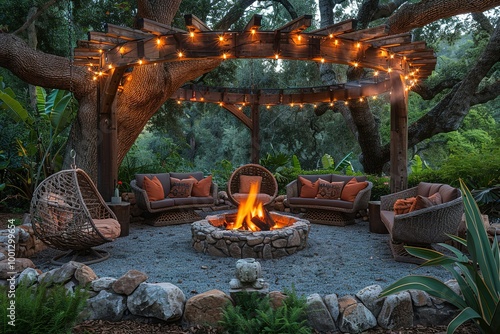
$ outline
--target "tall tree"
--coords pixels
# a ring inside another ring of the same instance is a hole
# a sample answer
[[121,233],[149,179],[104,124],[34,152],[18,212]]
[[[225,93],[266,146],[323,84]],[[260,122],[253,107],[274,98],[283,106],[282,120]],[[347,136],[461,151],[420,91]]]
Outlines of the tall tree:
[[[68,58],[47,53],[31,48],[21,36],[22,29],[9,33],[2,30],[0,34],[0,66],[6,68],[22,80],[32,85],[69,90],[73,92],[80,105],[77,119],[72,128],[68,147],[77,150],[77,164],[96,177],[97,173],[97,146],[101,135],[98,129],[97,86],[92,81],[92,76],[86,69],[73,66]],[[149,119],[161,106],[184,82],[194,79],[218,66],[220,62],[213,60],[199,60],[136,67],[120,94],[114,99],[118,125],[118,162],[119,164]],[[500,54],[500,26],[497,22],[488,44],[478,62],[465,78],[455,85],[451,93],[427,115],[410,127],[410,143],[414,143],[440,132],[456,128],[471,105],[491,99],[498,90],[498,81],[478,89],[481,80],[498,61]],[[447,17],[472,12],[481,12],[499,5],[500,0],[423,0],[418,2],[365,0],[359,10],[360,27],[367,26],[371,20],[387,17],[387,23],[393,33],[401,33]],[[364,155],[363,164],[366,172],[380,172],[384,162],[390,160],[388,147],[382,146],[376,132],[378,128],[367,106],[362,103],[341,111],[358,139]],[[182,0],[137,0],[137,17],[147,18],[170,26]],[[234,10],[228,10],[228,15],[220,21],[220,27],[230,27],[238,17]],[[334,10],[334,5],[345,1],[321,0],[320,13],[328,13]],[[248,6],[256,1],[239,0],[232,6],[239,10]],[[430,91],[423,83],[418,90]],[[288,1],[280,0],[281,5],[287,6]],[[350,76],[361,75],[353,71]],[[67,155],[66,164],[70,163]]]

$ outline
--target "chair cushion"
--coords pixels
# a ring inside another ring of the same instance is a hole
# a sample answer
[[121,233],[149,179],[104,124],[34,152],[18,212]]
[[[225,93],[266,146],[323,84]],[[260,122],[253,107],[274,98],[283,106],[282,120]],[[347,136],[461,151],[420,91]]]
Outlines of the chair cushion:
[[401,199],[397,199],[394,204],[393,209],[395,215],[403,214],[408,213],[410,212],[412,207],[415,203],[416,201],[416,197],[409,197],[411,198]]
[[180,205],[193,205],[193,206],[197,205],[210,204],[214,205],[214,201],[213,197],[196,197],[190,196],[192,197],[180,198],[173,198],[174,204],[175,206]]
[[244,175],[240,175],[240,178],[239,193],[247,193],[247,195],[250,191],[250,188],[252,183],[257,183],[258,185],[257,192],[260,192],[260,189],[262,181],[262,176]]
[[439,190],[439,194],[441,195],[442,203],[445,203],[453,200],[459,197],[459,193],[458,189],[450,186],[446,184],[444,184]]
[[394,211],[385,210],[381,210],[380,212],[380,216],[381,220],[384,224],[389,232],[390,233],[391,233],[394,223],[394,215],[395,215]]
[[319,178],[314,182],[307,178],[300,176],[298,177],[301,185],[300,192],[300,197],[309,198],[315,198],[318,192],[319,186]]
[[289,205],[302,206],[306,206],[318,208],[322,207],[326,210],[335,210],[335,208],[352,209],[353,207],[353,202],[345,201],[341,200],[327,199],[309,198],[299,197],[293,197],[288,199]]
[[[256,201],[263,203],[268,203],[272,200],[272,196],[269,195],[264,193],[259,193],[258,192]],[[235,193],[234,192],[233,197],[238,203],[240,203],[248,198],[248,193]]]
[[117,220],[110,218],[106,218],[108,219],[93,219],[94,224],[101,234],[105,237],[111,239],[115,239],[119,237],[120,236],[121,228],[119,223]]
[[148,176],[144,176],[143,184],[143,188],[146,192],[148,196],[149,201],[154,201],[161,200],[165,198],[164,194],[164,190],[162,185],[160,181],[157,177],[158,176],[153,176],[151,180]]
[[417,187],[417,195],[428,197],[433,194],[439,191],[439,190],[443,185],[444,184],[436,183],[420,182]]
[[167,198],[160,200],[152,202],[150,202],[150,205],[152,209],[159,209],[169,207],[171,207],[175,205],[173,198]]
[[364,181],[360,182],[356,181],[358,180],[354,177],[343,187],[340,199],[347,201],[354,202],[354,201],[356,197],[359,192],[360,191],[368,186],[368,182]]
[[340,197],[344,184],[344,182],[329,182],[321,178],[318,179],[319,182],[318,189],[317,193],[315,197],[319,199],[340,199]]
[[204,179],[198,180],[193,176],[189,177],[192,178],[197,181],[193,184],[193,186],[191,196],[200,197],[206,197],[210,196],[210,190],[212,183],[212,176],[210,175]]
[[183,179],[182,180],[172,177],[171,176],[170,181],[171,188],[168,197],[171,198],[183,198],[190,197],[192,192],[193,187],[196,180],[195,178],[191,178]]

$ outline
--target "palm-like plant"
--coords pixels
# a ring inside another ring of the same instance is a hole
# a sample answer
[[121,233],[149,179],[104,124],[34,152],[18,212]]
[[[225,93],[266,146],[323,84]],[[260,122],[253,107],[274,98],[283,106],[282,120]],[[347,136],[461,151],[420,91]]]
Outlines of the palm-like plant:
[[460,325],[472,319],[483,333],[500,333],[500,254],[498,242],[494,241],[491,245],[483,225],[480,211],[473,197],[464,182],[460,180],[461,188],[463,193],[467,233],[467,240],[450,234],[450,238],[467,247],[470,258],[459,250],[447,244],[439,244],[451,252],[450,256],[437,251],[416,247],[404,247],[411,255],[427,260],[421,266],[433,266],[440,265],[450,272],[457,281],[461,290],[461,295],[457,294],[447,285],[433,277],[413,275],[402,278],[382,291],[381,297],[411,289],[423,290],[431,295],[446,300],[462,311],[448,324],[447,333],[453,333]]

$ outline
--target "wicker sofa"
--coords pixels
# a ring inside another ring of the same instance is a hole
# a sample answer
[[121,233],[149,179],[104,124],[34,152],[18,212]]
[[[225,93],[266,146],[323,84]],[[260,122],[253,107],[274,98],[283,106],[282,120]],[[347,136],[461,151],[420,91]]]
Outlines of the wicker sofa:
[[[208,196],[197,196],[179,197],[171,196],[171,178],[175,178],[181,180],[188,179],[191,177],[199,181],[205,179],[202,172],[179,173],[171,172],[169,173],[145,174],[136,174],[135,179],[130,182],[131,188],[134,192],[138,207],[143,210],[153,214],[161,213],[156,220],[149,222],[155,226],[160,226],[192,222],[200,219],[200,216],[195,213],[194,209],[214,206],[217,198],[218,188],[216,183],[211,182],[210,189]],[[158,200],[151,201],[147,192],[144,188],[144,177],[146,176],[150,179],[156,177],[161,183],[163,190],[163,198]]]
[[[343,226],[354,223],[354,219],[358,211],[367,209],[371,194],[372,183],[367,180],[366,176],[350,176],[334,174],[322,174],[320,175],[299,175],[297,179],[291,182],[286,186],[287,204],[293,212],[304,212],[304,218],[312,221],[310,222],[330,225]],[[357,182],[362,183],[366,182],[366,186],[358,192],[352,200],[317,198],[320,196],[310,197],[305,197],[301,196],[302,184],[301,177],[315,183],[320,179],[330,182],[343,182],[344,184],[342,191],[344,191],[346,185],[354,178]]]
[[[391,237],[390,246],[396,261],[419,263],[422,261],[410,256],[406,252],[403,247],[405,245],[411,245],[429,247],[431,244],[445,242],[451,239],[446,234],[456,235],[463,215],[463,202],[460,189],[445,184],[421,182],[415,187],[410,188],[406,190],[381,197],[380,217],[387,229]],[[406,213],[396,214],[394,210],[396,201],[400,200],[417,198],[418,197],[425,199],[437,194],[439,194],[440,204],[432,203],[424,207]]]

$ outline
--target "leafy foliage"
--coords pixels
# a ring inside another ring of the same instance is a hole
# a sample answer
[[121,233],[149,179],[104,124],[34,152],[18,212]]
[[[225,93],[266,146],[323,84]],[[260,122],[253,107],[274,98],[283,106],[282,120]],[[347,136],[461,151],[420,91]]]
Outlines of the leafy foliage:
[[461,179],[460,183],[464,201],[467,232],[467,240],[454,236],[449,236],[455,241],[467,247],[470,257],[456,248],[446,244],[439,244],[450,252],[450,256],[437,251],[416,247],[404,247],[411,255],[427,260],[421,265],[426,266],[441,266],[452,274],[460,287],[461,295],[455,292],[444,283],[432,277],[415,275],[402,278],[382,291],[381,297],[391,294],[412,289],[424,290],[431,295],[446,300],[462,311],[448,324],[447,333],[453,333],[460,325],[472,319],[483,333],[498,333],[500,328],[500,254],[498,242],[490,242],[483,224],[480,211],[465,183]]
[[9,323],[12,319],[8,317],[9,313],[8,307],[13,299],[9,299],[7,288],[3,286],[0,287],[0,316],[2,320],[1,327],[2,333],[36,334],[57,333],[71,333],[72,329],[79,319],[80,315],[84,308],[88,297],[87,291],[80,289],[76,289],[75,292],[70,292],[62,285],[54,285],[49,287],[47,284],[40,284],[36,286],[28,286],[22,282],[15,288],[15,326],[11,326]]
[[307,324],[305,312],[306,302],[304,297],[299,297],[293,289],[286,292],[287,298],[283,300],[283,304],[274,309],[270,304],[270,300],[268,295],[263,296],[258,293],[251,293],[245,292],[239,293],[236,299],[237,306],[229,304],[224,311],[223,317],[221,324],[227,333],[236,334],[256,334],[267,333],[272,334],[277,333],[288,334],[306,334],[311,333],[311,329]]

